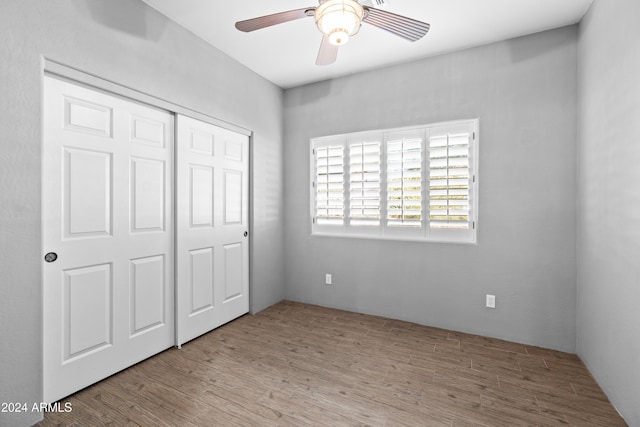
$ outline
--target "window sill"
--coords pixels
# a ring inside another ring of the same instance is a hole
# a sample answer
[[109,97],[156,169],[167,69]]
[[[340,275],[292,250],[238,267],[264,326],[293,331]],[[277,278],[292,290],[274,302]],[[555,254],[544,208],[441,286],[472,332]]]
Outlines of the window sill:
[[456,240],[433,239],[428,239],[419,237],[405,236],[385,236],[362,234],[332,233],[328,232],[312,232],[310,237],[333,238],[364,239],[367,240],[392,241],[407,242],[426,243],[449,244],[458,244],[474,246],[478,246],[477,239],[473,241],[466,240],[454,241]]

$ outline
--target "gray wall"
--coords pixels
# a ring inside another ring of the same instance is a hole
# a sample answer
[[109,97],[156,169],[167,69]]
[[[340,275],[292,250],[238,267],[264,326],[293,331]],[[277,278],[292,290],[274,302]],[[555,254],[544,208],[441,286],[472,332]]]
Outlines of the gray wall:
[[[125,0],[22,0],[0,2],[0,311],[0,402],[39,402],[41,398],[41,205],[41,55],[124,85],[143,91],[253,130],[253,210],[251,307],[254,312],[280,300],[284,294],[282,207],[282,99],[282,90],[239,64],[139,1]],[[39,413],[16,415],[0,413],[0,426],[28,425],[40,419]]]
[[640,426],[640,311],[640,192],[638,188],[640,177],[640,31],[638,24],[640,4],[637,0],[596,0],[580,25],[579,42],[579,154],[578,243],[577,352],[629,425]]
[[[286,295],[289,299],[396,318],[573,352],[575,348],[576,249],[575,244],[576,187],[577,27],[572,26],[405,64],[286,90],[284,99],[285,147],[285,211]],[[309,212],[309,139],[316,136],[476,117],[480,118],[479,213],[478,245],[401,242],[311,236]],[[497,309],[484,308],[485,293],[497,295]],[[324,273],[333,273],[334,286],[324,286]]]

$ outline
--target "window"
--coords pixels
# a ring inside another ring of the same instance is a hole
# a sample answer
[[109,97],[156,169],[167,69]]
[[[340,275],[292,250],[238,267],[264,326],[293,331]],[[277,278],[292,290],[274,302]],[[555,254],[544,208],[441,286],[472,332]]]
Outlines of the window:
[[478,196],[477,192],[478,120],[466,120],[415,127],[356,133],[311,139],[311,213],[313,234],[404,240],[415,240],[472,243],[476,242]]

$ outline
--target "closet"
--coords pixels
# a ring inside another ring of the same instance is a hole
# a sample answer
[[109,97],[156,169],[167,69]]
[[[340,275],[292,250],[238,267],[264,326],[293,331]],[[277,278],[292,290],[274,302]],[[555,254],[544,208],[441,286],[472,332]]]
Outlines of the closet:
[[45,74],[43,104],[43,225],[43,401],[53,402],[174,345],[178,346],[249,311],[248,266],[248,189],[249,141],[247,135],[151,105]]

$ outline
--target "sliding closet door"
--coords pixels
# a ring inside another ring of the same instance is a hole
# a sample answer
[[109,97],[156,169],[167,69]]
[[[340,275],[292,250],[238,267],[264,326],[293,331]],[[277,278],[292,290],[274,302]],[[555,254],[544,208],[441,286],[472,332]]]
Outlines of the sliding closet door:
[[178,346],[248,312],[249,308],[248,281],[248,151],[249,137],[178,114],[177,122],[176,194],[177,198],[176,276],[177,284],[177,335],[176,342]]
[[174,280],[172,170],[174,119],[171,113],[45,76],[44,89],[43,191],[43,335],[44,401],[53,402],[174,345]]

